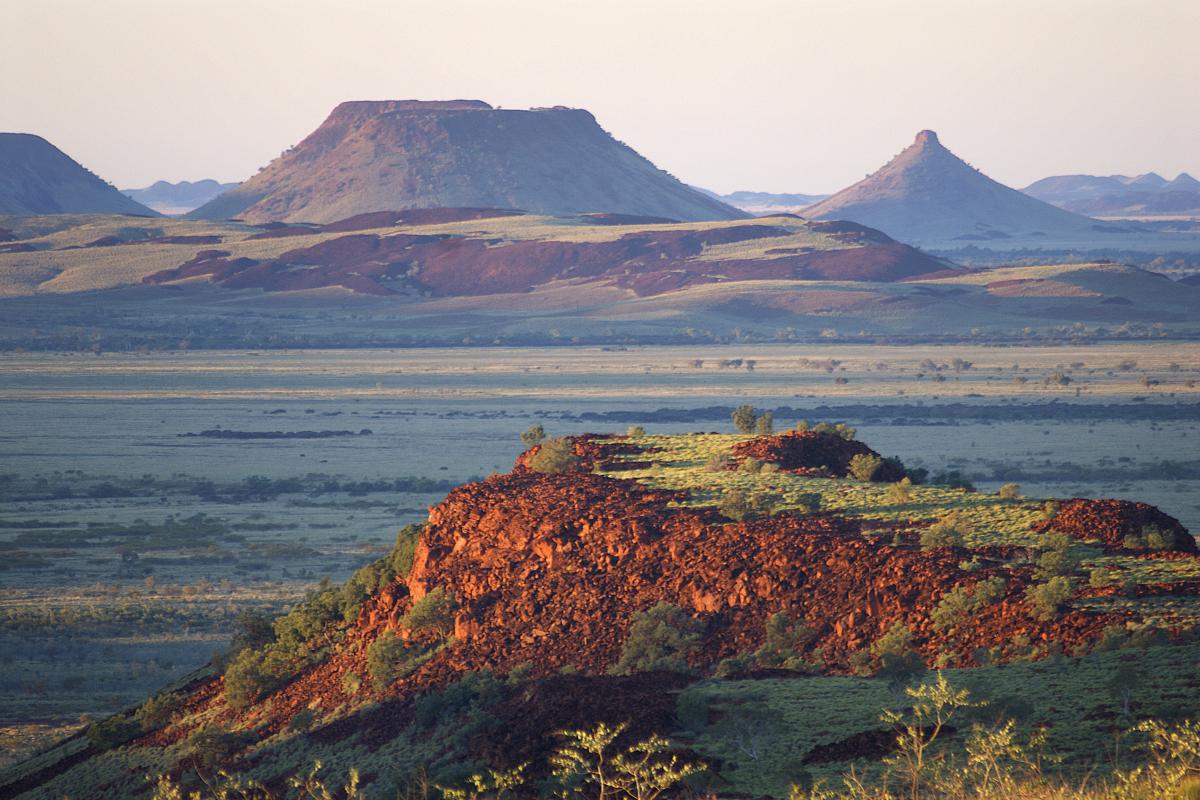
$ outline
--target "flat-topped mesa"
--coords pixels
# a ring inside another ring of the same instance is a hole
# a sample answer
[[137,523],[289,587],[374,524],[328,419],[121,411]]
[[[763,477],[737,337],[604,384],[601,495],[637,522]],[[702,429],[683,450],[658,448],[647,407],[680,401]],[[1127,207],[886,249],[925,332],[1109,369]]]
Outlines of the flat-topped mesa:
[[693,221],[741,219],[747,215],[676,180],[606,132],[587,110],[558,107],[521,110],[498,109],[481,100],[460,99],[441,101],[405,100],[350,101],[339,104],[317,129],[246,182],[192,212],[194,219],[238,218],[254,223],[271,221],[325,223],[363,213],[397,209],[449,207],[511,208],[564,217],[593,212],[612,212]]

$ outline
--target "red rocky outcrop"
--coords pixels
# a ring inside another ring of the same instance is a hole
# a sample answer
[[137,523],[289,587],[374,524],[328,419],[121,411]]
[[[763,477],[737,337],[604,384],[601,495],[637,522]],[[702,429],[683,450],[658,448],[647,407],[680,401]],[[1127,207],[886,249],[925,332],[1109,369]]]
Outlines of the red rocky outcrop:
[[1096,500],[1078,498],[1060,502],[1059,511],[1052,520],[1039,523],[1034,528],[1040,532],[1053,531],[1067,533],[1076,538],[1087,540],[1099,540],[1110,548],[1123,548],[1126,537],[1141,537],[1146,526],[1154,526],[1164,531],[1174,534],[1174,544],[1167,549],[1185,553],[1197,554],[1196,541],[1179,521],[1147,503],[1112,499]]
[[[858,455],[880,455],[863,443],[845,439],[836,434],[811,431],[792,431],[779,435],[759,437],[736,444],[733,449],[734,456],[741,461],[747,458],[778,464],[782,469],[808,474],[826,474],[837,477],[847,477],[851,460]],[[871,480],[893,482],[905,477],[903,467],[892,461],[884,461]]]

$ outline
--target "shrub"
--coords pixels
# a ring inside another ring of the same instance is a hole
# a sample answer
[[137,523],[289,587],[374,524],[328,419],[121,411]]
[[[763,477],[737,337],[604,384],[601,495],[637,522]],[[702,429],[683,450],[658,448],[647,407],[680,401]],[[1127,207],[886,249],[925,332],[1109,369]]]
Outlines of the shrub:
[[737,471],[752,474],[761,472],[763,467],[763,462],[752,458],[746,457],[739,465]]
[[275,641],[275,634],[272,621],[269,617],[259,613],[250,611],[245,611],[238,614],[234,621],[234,633],[230,653],[234,654],[246,649],[259,649]]
[[1004,579],[997,576],[977,582],[969,591],[966,587],[956,587],[944,595],[930,615],[930,621],[933,628],[939,631],[951,630],[1002,596],[1006,585]]
[[540,444],[546,437],[544,427],[540,424],[535,424],[530,426],[527,430],[520,435],[520,440],[528,447]]
[[755,432],[757,417],[753,406],[749,405],[740,405],[731,412],[731,418],[736,432],[742,434],[751,434]]
[[436,649],[430,650],[415,644],[405,642],[393,633],[389,631],[378,637],[367,649],[367,669],[375,691],[381,691],[395,681],[409,676],[434,655]]
[[1036,561],[1034,572],[1034,579],[1044,580],[1060,576],[1070,576],[1079,568],[1079,558],[1071,550],[1072,539],[1068,534],[1048,534],[1040,545],[1040,553]]
[[468,735],[491,722],[486,718],[485,710],[500,701],[503,695],[502,687],[489,669],[464,673],[457,681],[440,690],[436,690],[419,697],[413,705],[417,723],[427,728],[445,720],[462,715],[467,717],[466,724],[460,726],[460,733]]
[[890,485],[886,495],[888,502],[895,504],[901,504],[909,502],[912,497],[912,482],[910,478],[904,477],[899,481]]
[[454,622],[454,613],[456,605],[452,594],[441,587],[436,587],[416,602],[400,621],[403,626],[413,633],[435,633],[443,638],[448,636],[453,632]]
[[289,733],[307,733],[313,728],[317,721],[317,715],[312,709],[303,709],[294,715],[289,721],[286,728]]
[[162,727],[167,724],[178,705],[176,698],[169,694],[164,693],[153,696],[142,704],[134,713],[134,717],[143,732],[148,732]]
[[1099,588],[1114,585],[1117,581],[1117,577],[1114,572],[1104,568],[1095,568],[1089,571],[1089,578],[1088,585],[1093,588]]
[[282,677],[281,670],[273,669],[276,659],[268,660],[268,653],[250,650],[244,650],[237,654],[225,670],[224,679],[224,691],[227,702],[236,709],[245,708],[276,687]]
[[1126,536],[1123,541],[1123,548],[1133,550],[1143,550],[1160,551],[1174,548],[1177,544],[1176,533],[1168,529],[1164,530],[1158,526],[1152,524],[1143,527],[1140,534]]
[[701,624],[675,605],[665,602],[660,602],[652,607],[633,615],[628,636],[622,648],[620,659],[611,670],[612,674],[625,675],[643,671],[664,670],[680,672],[689,670],[685,657],[698,645],[702,628]]
[[962,517],[953,513],[944,516],[932,525],[921,532],[919,541],[922,549],[926,550],[944,547],[962,547],[965,542],[965,537],[969,531],[969,526]]
[[575,454],[572,442],[566,438],[559,438],[549,440],[541,444],[538,450],[530,460],[529,464],[531,469],[540,473],[561,474],[577,467],[580,461],[579,457]]
[[1020,488],[1019,484],[1013,483],[1006,483],[999,487],[997,491],[997,496],[1002,499],[1018,499],[1020,496]]
[[852,457],[848,467],[848,471],[851,477],[857,480],[864,481],[870,481],[879,469],[883,461],[880,457],[873,455],[864,453],[860,453]]
[[822,502],[822,496],[816,492],[808,492],[795,495],[794,502],[798,509],[806,513],[815,513],[821,510]]
[[771,411],[764,411],[757,419],[755,423],[755,432],[759,435],[770,435],[774,433],[773,414]]
[[100,751],[105,751],[117,748],[131,741],[143,732],[143,727],[138,723],[123,716],[113,716],[106,719],[90,724],[85,731],[85,737],[93,749]]
[[886,680],[894,687],[902,686],[925,670],[924,663],[914,646],[911,629],[897,621],[894,625],[870,646],[870,653],[878,660],[879,666],[878,675]]
[[1040,620],[1046,621],[1054,619],[1073,594],[1073,586],[1070,580],[1064,576],[1052,577],[1044,583],[1034,584],[1027,588],[1025,595],[1033,616]]
[[652,800],[681,786],[687,778],[705,770],[704,764],[681,761],[679,756],[670,752],[670,742],[659,735],[653,735],[621,751],[615,750],[614,743],[627,730],[628,722],[612,727],[601,723],[593,730],[561,731],[564,743],[550,758],[553,780],[562,789],[554,795],[589,797],[623,797],[635,800]]
[[972,482],[968,479],[959,471],[954,470],[952,471],[944,471],[936,474],[929,480],[932,484],[954,489],[961,489],[968,492],[975,492],[976,488]]
[[748,493],[739,489],[733,489],[724,494],[718,506],[719,512],[729,519],[737,522],[748,521],[772,514],[777,503],[777,497],[764,492],[758,492]]
[[199,765],[209,768],[215,768],[229,761],[233,755],[248,746],[253,740],[253,734],[231,731],[218,725],[196,730],[187,738],[185,750],[188,756]]
[[719,455],[713,455],[705,464],[705,471],[710,472],[720,472],[728,470],[732,463],[727,457]]
[[633,438],[641,437],[646,435],[646,432],[643,426],[637,425],[632,425],[627,430],[627,436]]
[[358,693],[362,685],[362,680],[358,673],[353,671],[348,671],[343,676],[341,684],[343,692],[348,696],[352,696]]
[[792,623],[786,612],[781,611],[774,614],[766,620],[764,644],[754,653],[754,662],[763,668],[800,669],[807,666],[801,656],[816,636],[816,631],[801,623]]

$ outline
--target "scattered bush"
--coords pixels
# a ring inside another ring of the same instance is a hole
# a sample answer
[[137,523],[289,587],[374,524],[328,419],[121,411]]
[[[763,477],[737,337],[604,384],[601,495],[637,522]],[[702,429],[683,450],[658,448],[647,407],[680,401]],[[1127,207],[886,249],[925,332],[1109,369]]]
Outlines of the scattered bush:
[[131,741],[143,732],[143,727],[139,723],[124,716],[117,715],[91,724],[85,729],[85,737],[92,748],[98,751],[105,751],[117,748]]
[[664,670],[680,672],[690,671],[685,657],[698,645],[702,628],[701,624],[675,605],[665,602],[660,602],[653,607],[634,614],[630,626],[628,636],[622,648],[620,659],[609,672],[616,675],[626,675],[641,671]]
[[964,546],[966,536],[970,531],[969,525],[959,514],[949,513],[921,532],[919,541],[922,549],[926,550],[944,547],[960,547]]
[[956,587],[944,595],[930,615],[930,621],[933,628],[938,631],[952,630],[964,622],[971,616],[1003,596],[1006,585],[1005,579],[995,576],[978,582],[969,590],[965,587]]
[[414,643],[407,643],[390,631],[378,637],[367,649],[367,669],[375,691],[382,691],[397,680],[407,677],[432,658],[437,650],[423,647]]
[[170,721],[172,715],[178,706],[178,698],[167,693],[163,693],[154,696],[144,702],[134,713],[134,720],[137,721],[142,731],[147,732],[163,727]]
[[255,738],[250,733],[231,731],[218,725],[195,730],[187,739],[185,749],[188,757],[198,765],[211,769],[216,768],[228,762],[235,754],[251,744]]
[[627,436],[631,438],[638,438],[646,435],[645,427],[638,425],[632,425],[627,430]]
[[566,438],[558,438],[546,441],[540,445],[539,449],[530,460],[529,464],[530,468],[537,472],[551,474],[559,474],[567,472],[577,467],[581,461],[575,453],[572,442]]
[[544,428],[541,424],[535,424],[531,426],[519,436],[522,443],[529,447],[539,444],[547,437]]
[[1132,550],[1141,550],[1160,551],[1172,549],[1177,546],[1177,536],[1174,530],[1164,529],[1152,524],[1143,527],[1140,534],[1126,536],[1122,544],[1125,549]]
[[750,521],[765,516],[771,515],[776,507],[778,498],[765,492],[756,492],[748,493],[740,489],[733,489],[724,494],[718,506],[719,512],[724,516],[736,522]]
[[705,470],[708,472],[721,472],[729,470],[732,463],[730,459],[724,456],[718,455],[713,455],[705,464]]
[[908,477],[904,477],[899,481],[891,484],[888,488],[886,496],[889,503],[898,504],[908,503],[912,497],[912,480]]
[[808,513],[815,513],[820,511],[822,506],[822,495],[816,492],[808,492],[806,493],[800,493],[794,496],[794,502],[798,510]]
[[1025,594],[1026,600],[1030,607],[1032,615],[1039,620],[1046,621],[1054,619],[1058,614],[1060,610],[1070,599],[1073,594],[1073,585],[1069,578],[1061,576],[1051,578],[1043,583],[1035,584],[1028,587]]
[[920,654],[916,651],[911,630],[900,622],[896,623],[870,646],[870,654],[877,660],[879,667],[877,674],[895,688],[905,684],[925,671],[925,666]]
[[454,630],[454,612],[457,607],[452,594],[441,587],[436,587],[414,603],[408,613],[401,619],[400,624],[414,634],[433,633],[443,638],[448,637]]
[[354,696],[360,691],[362,684],[361,676],[356,672],[352,671],[348,671],[343,676],[341,684],[343,693],[349,696]]
[[931,484],[953,489],[960,489],[969,492],[976,492],[976,486],[958,470],[945,471],[935,474],[930,480]]
[[1020,496],[1020,488],[1019,484],[1013,483],[1006,483],[999,487],[997,491],[997,496],[1002,499],[1018,499]]
[[883,462],[882,458],[877,456],[865,453],[861,453],[853,456],[850,461],[848,466],[848,470],[850,477],[862,481],[870,481],[878,471]]
[[764,411],[757,419],[755,423],[755,433],[759,435],[770,435],[774,433],[773,414],[771,411]]
[[1039,545],[1040,553],[1037,558],[1034,571],[1034,578],[1038,580],[1045,580],[1060,576],[1070,576],[1078,569],[1080,561],[1078,556],[1071,550],[1072,542],[1071,537],[1067,534],[1048,534]]

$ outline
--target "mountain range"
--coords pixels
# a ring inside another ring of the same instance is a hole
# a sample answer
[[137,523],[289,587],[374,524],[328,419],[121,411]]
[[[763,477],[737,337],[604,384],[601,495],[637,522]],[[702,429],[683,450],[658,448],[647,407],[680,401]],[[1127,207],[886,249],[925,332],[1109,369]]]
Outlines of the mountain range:
[[863,180],[804,210],[805,216],[819,220],[844,219],[877,228],[899,240],[914,243],[932,241],[982,242],[1019,237],[1086,233],[1095,227],[1095,220],[1063,210],[994,181],[944,147],[932,130],[919,131],[912,145]]
[[252,223],[269,221],[327,223],[370,211],[447,207],[509,208],[550,215],[608,212],[676,220],[714,220],[743,218],[745,213],[688,187],[604,131],[588,111],[562,107],[516,110],[498,109],[478,100],[437,101],[345,101],[311,134],[244,183],[198,208],[189,215],[197,219],[240,218]]
[[162,180],[157,181],[151,185],[140,189],[121,189],[123,194],[162,214],[173,215],[184,214],[206,203],[222,193],[236,187],[238,183],[220,183],[211,179],[205,179],[194,182],[184,181],[173,183]]
[[1103,176],[1083,175],[1052,176],[1035,182],[1021,190],[1029,195],[1067,210],[1087,215],[1118,217],[1148,217],[1172,215],[1200,215],[1200,182],[1186,172],[1169,181],[1156,173],[1151,172],[1132,177],[1120,175]]
[[156,217],[156,212],[123,194],[41,137],[24,133],[0,133],[0,214],[20,215],[76,213],[128,214]]

